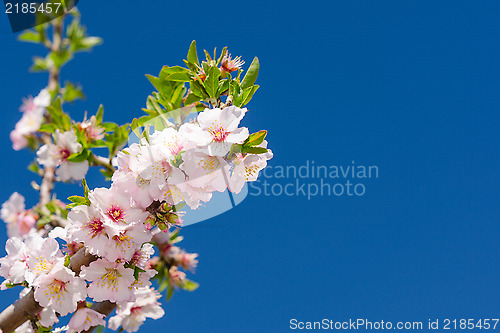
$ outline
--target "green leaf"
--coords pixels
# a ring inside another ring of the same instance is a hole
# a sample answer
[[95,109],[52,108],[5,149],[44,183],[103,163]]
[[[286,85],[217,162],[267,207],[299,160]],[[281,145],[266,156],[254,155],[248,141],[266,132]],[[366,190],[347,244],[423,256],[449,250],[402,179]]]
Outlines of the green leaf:
[[51,58],[44,58],[36,56],[34,57],[33,58],[33,64],[30,70],[34,72],[44,71],[48,71],[53,64],[53,62]]
[[265,148],[259,147],[242,147],[241,151],[242,153],[255,154],[261,154],[266,153],[269,151]]
[[36,43],[41,43],[43,40],[42,36],[39,32],[32,30],[27,30],[19,35],[18,38],[19,41],[29,42]]
[[145,75],[154,87],[159,91],[160,91],[161,83],[159,78],[148,74]]
[[101,123],[101,125],[107,133],[108,132],[112,132],[116,131],[119,127],[116,123],[108,122],[104,123]]
[[139,126],[139,122],[137,118],[134,118],[131,123],[130,127],[132,132],[139,138],[141,138],[141,134],[139,130],[140,124]]
[[72,59],[72,52],[71,52],[66,49],[61,49],[61,51],[59,52],[51,52],[49,55],[52,60],[54,64],[57,68],[60,68],[65,65],[68,61]]
[[74,195],[67,198],[73,203],[67,205],[67,208],[73,208],[77,206],[84,205],[90,206],[90,200],[84,197]]
[[86,201],[87,199],[89,203],[90,202],[89,198],[89,194],[90,190],[88,186],[85,178],[83,178],[82,181],[82,185],[84,189],[84,194]]
[[172,165],[173,166],[178,168],[183,162],[182,155],[183,152],[184,154],[184,150],[181,151],[176,154],[176,155],[170,162]]
[[201,99],[204,99],[209,97],[203,85],[198,81],[192,81],[190,84],[190,88],[193,93]]
[[42,227],[52,222],[51,218],[47,216],[46,216],[39,218],[36,223],[37,227]]
[[221,54],[216,63],[217,67],[220,64],[223,58],[227,51],[227,47],[224,47]]
[[199,65],[199,63],[196,46],[196,42],[197,41],[193,40],[190,46],[187,56],[187,61],[193,64]]
[[200,97],[196,96],[194,93],[190,93],[186,98],[184,102],[184,105],[189,105],[197,102],[200,101]]
[[67,160],[70,162],[77,163],[82,162],[89,159],[91,153],[88,150],[84,149],[79,153],[75,153],[69,156]]
[[210,97],[214,98],[218,97],[217,91],[218,93],[219,79],[221,73],[218,67],[210,67],[209,71],[207,73],[207,77],[204,83],[205,88],[209,96]]
[[241,83],[241,88],[245,89],[254,85],[257,79],[259,70],[259,61],[257,57],[255,57],[245,75]]
[[172,286],[168,286],[166,298],[167,298],[167,302],[168,301],[172,298],[174,292],[174,288]]
[[188,69],[179,66],[167,67],[169,66],[164,66],[161,71],[160,74],[160,78],[165,77],[163,78],[167,81],[172,81],[187,82],[191,80],[190,74]]
[[104,108],[102,104],[99,107],[99,108],[96,114],[96,118],[97,124],[101,124],[103,120],[103,118]]
[[218,94],[219,96],[225,92],[229,89],[230,82],[231,81],[226,79],[224,80],[219,81],[218,92]]
[[33,161],[28,167],[28,170],[33,172],[37,174],[40,174],[41,169],[40,168],[39,163],[38,165],[37,161]]
[[249,89],[246,89],[244,94],[243,95],[243,101],[241,105],[242,106],[243,106],[249,103],[251,100],[254,94],[260,86],[258,85],[253,85],[255,86],[251,87],[250,92],[249,90],[247,94],[246,91]]
[[209,53],[205,50],[204,51],[205,55],[208,62],[211,62],[212,60],[212,59]]
[[141,272],[145,272],[146,271],[136,266],[133,267],[134,271],[134,276],[135,280],[138,280],[139,279],[139,275]]
[[56,128],[54,124],[50,123],[49,124],[45,124],[41,125],[38,131],[40,132],[53,133],[55,132]]
[[239,83],[236,81],[234,80],[230,82],[229,91],[229,95],[232,95],[233,97],[234,98],[240,95],[241,93],[241,89]]
[[183,289],[187,291],[192,291],[196,290],[199,286],[199,284],[193,281],[186,279],[183,285],[182,286]]
[[251,134],[250,134],[248,138],[244,141],[243,146],[248,147],[257,146],[261,144],[264,140],[267,134],[267,131],[265,130],[261,130],[261,131]]
[[75,85],[68,81],[66,83],[65,81],[65,86],[63,89],[63,97],[62,95],[63,100],[68,102],[72,102],[78,99],[84,99],[85,95],[83,94],[82,87],[80,86]]
[[94,47],[102,44],[102,39],[98,37],[96,37],[90,36],[92,37],[87,37],[82,39],[80,42],[80,47],[78,50],[82,49],[80,50],[86,49],[86,50],[90,49]]
[[70,256],[67,254],[66,253],[64,264],[65,267],[69,267],[70,261]]
[[171,235],[169,241],[170,243],[177,238],[179,234],[179,230],[177,228]]
[[185,87],[184,83],[180,84],[179,85],[175,90],[171,98],[171,102],[178,107],[182,106],[180,104],[183,95],[185,91]]

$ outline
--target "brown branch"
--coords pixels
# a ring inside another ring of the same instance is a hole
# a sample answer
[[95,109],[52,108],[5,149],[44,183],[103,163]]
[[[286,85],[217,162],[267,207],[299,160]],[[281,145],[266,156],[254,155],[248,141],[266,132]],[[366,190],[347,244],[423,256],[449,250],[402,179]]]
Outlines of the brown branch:
[[[34,292],[32,289],[28,294],[18,300],[13,304],[6,308],[0,315],[0,328],[3,333],[10,333],[29,319],[36,317],[38,313],[43,309],[34,299]],[[77,276],[80,272],[82,266],[88,266],[91,262],[95,261],[97,257],[86,252],[85,248],[82,248],[71,257],[69,268],[73,270]]]
[[[40,200],[39,204],[41,208],[51,201],[51,194],[54,187],[55,179],[55,168],[51,167],[46,167],[43,171],[43,179],[40,188]],[[61,52],[61,47],[63,28],[64,15],[53,21],[53,31],[52,42],[46,42],[45,44],[51,52]],[[60,68],[54,64],[49,71],[49,76],[48,89],[50,93],[54,93],[59,90],[60,82]],[[50,133],[42,137],[44,144],[52,143],[52,139]],[[47,118],[50,122],[50,117],[48,114]]]

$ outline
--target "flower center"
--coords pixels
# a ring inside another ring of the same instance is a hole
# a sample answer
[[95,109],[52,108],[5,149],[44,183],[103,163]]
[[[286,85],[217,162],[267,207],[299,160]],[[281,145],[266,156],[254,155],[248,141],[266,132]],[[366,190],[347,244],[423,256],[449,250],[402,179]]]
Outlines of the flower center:
[[213,141],[218,142],[223,142],[226,138],[228,136],[229,132],[225,132],[227,131],[219,124],[215,124],[214,126],[209,128],[208,131],[211,134]]
[[141,311],[141,307],[139,306],[135,306],[137,307],[133,307],[130,309],[131,315],[135,315],[140,313]]
[[54,280],[51,284],[47,286],[47,288],[44,292],[45,296],[50,300],[55,299],[57,303],[61,304],[61,298],[63,298],[66,292],[65,288],[66,284],[65,282],[58,280]]
[[46,259],[42,257],[36,257],[37,262],[34,264],[34,268],[33,269],[36,274],[47,273],[51,270],[53,266],[51,262],[50,262]]
[[88,235],[92,238],[93,238],[100,234],[104,229],[104,225],[102,221],[98,218],[92,218],[90,222],[87,225],[87,229],[89,230]]
[[61,161],[66,161],[71,154],[71,152],[66,148],[61,148],[59,152]]
[[114,221],[117,222],[124,222],[125,213],[123,207],[120,206],[115,204],[112,204],[107,211],[106,214],[109,217]]
[[102,287],[107,286],[108,290],[111,287],[112,290],[116,291],[117,289],[117,284],[120,276],[122,275],[115,269],[110,269],[106,268],[106,272],[97,282],[97,286]]

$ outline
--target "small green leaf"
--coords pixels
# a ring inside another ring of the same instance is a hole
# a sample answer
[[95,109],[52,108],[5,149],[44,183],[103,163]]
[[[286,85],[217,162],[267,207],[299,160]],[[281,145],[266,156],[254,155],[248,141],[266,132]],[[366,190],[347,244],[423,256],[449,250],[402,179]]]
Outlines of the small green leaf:
[[266,153],[269,151],[265,148],[259,147],[242,147],[241,153],[256,154],[261,154]]
[[259,87],[259,85],[253,85],[255,86],[251,87],[249,92],[248,93],[246,92],[248,89],[245,90],[245,92],[242,97],[242,102],[241,106],[243,106],[249,103],[251,100],[254,94],[257,90]]
[[186,98],[184,102],[184,105],[189,105],[196,102],[200,101],[200,97],[196,96],[194,93],[190,93]]
[[99,108],[96,114],[96,118],[97,124],[101,124],[103,120],[103,118],[104,108],[102,104],[99,107]]
[[90,190],[88,186],[85,178],[83,178],[82,181],[82,185],[84,189],[84,193],[85,199],[89,202],[90,202],[89,198],[89,194]]
[[196,46],[196,42],[197,41],[193,40],[190,46],[187,56],[187,61],[193,64],[199,65],[199,61],[198,59]]
[[251,134],[250,134],[248,138],[244,141],[243,146],[248,147],[257,146],[261,144],[264,140],[267,134],[267,131],[265,130],[261,130],[261,131]]
[[187,291],[192,291],[196,290],[199,286],[199,284],[193,281],[186,279],[183,285],[182,286],[183,289]]
[[79,153],[75,153],[69,156],[67,160],[70,162],[77,163],[82,162],[89,159],[91,153],[88,150],[84,149]]
[[33,64],[30,70],[34,72],[44,71],[48,71],[53,64],[53,61],[49,58],[44,58],[36,56],[34,57],[33,58]]
[[67,254],[66,253],[64,264],[65,267],[69,267],[70,261],[70,256]]
[[254,85],[257,79],[259,71],[259,61],[257,57],[255,57],[245,75],[245,76],[241,82],[241,86],[244,90],[245,89]]
[[71,102],[72,102],[78,99],[84,99],[85,95],[83,94],[82,87],[74,84],[69,81],[65,83],[65,87],[63,89],[63,93],[62,97],[64,101]]
[[41,125],[38,131],[41,132],[54,133],[56,129],[55,125],[50,123],[49,124],[45,124]]
[[174,292],[174,288],[173,287],[169,285],[167,290],[167,294],[166,296],[168,302],[172,297]]
[[40,43],[43,41],[42,36],[39,32],[31,30],[27,30],[19,35],[18,38],[19,41],[29,42],[36,43]]
[[210,67],[208,74],[207,72],[207,77],[204,83],[205,88],[209,96],[210,97],[214,98],[218,97],[217,91],[218,93],[219,79],[221,73],[218,67]]
[[37,174],[40,174],[41,169],[40,168],[39,163],[38,165],[37,161],[32,162],[28,167],[28,170],[33,172]]
[[169,66],[164,66],[161,71],[160,73],[160,77],[164,76],[165,80],[168,81],[173,81],[188,82],[191,78],[188,69],[179,66],[167,67]]
[[90,200],[89,200],[84,197],[78,196],[74,195],[76,196],[72,196],[68,197],[68,201],[69,199],[72,203],[67,205],[67,208],[73,208],[77,206],[84,205],[90,206]]

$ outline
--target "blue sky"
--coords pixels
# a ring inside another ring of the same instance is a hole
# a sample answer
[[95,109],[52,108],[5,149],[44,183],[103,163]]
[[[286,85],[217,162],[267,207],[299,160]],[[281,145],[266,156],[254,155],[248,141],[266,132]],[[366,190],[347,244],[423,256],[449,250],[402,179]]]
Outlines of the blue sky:
[[[89,32],[104,38],[104,44],[89,54],[80,54],[63,71],[63,78],[82,83],[88,98],[70,108],[73,118],[82,118],[85,110],[94,113],[101,102],[105,107],[105,120],[123,123],[139,115],[152,88],[143,74],[157,74],[163,65],[180,65],[193,38],[206,50],[228,46],[232,55],[241,55],[249,64],[255,55],[261,60],[260,87],[249,107],[244,123],[252,131],[267,129],[269,145],[276,155],[269,165],[299,167],[308,161],[327,166],[377,165],[379,177],[358,181],[366,185],[364,196],[277,196],[251,195],[234,209],[202,223],[184,228],[183,248],[200,254],[200,264],[194,279],[202,284],[195,293],[180,292],[165,306],[166,316],[160,321],[149,321],[144,328],[182,332],[288,332],[290,319],[306,320],[365,318],[372,320],[423,321],[439,318],[496,318],[500,307],[499,290],[500,229],[498,129],[499,117],[500,2],[494,1],[310,1],[303,3],[277,0],[227,3],[153,1],[147,2],[99,2],[82,0],[79,7]],[[37,93],[46,83],[46,75],[27,73],[31,57],[44,51],[35,45],[17,43],[4,14],[0,16],[2,121],[0,125],[2,186],[0,200],[5,201],[14,190],[24,194],[29,204],[36,203],[36,194],[29,185],[34,176],[23,170],[33,156],[28,152],[13,152],[7,135],[21,115],[17,111],[23,96]],[[60,199],[80,190],[77,186],[57,185]],[[296,180],[269,178],[269,183],[285,185]],[[8,291],[0,304],[5,305],[14,298],[16,292]],[[90,186],[103,186],[98,177],[92,177]],[[307,184],[320,180],[302,179]],[[333,185],[340,180],[327,179]]]

